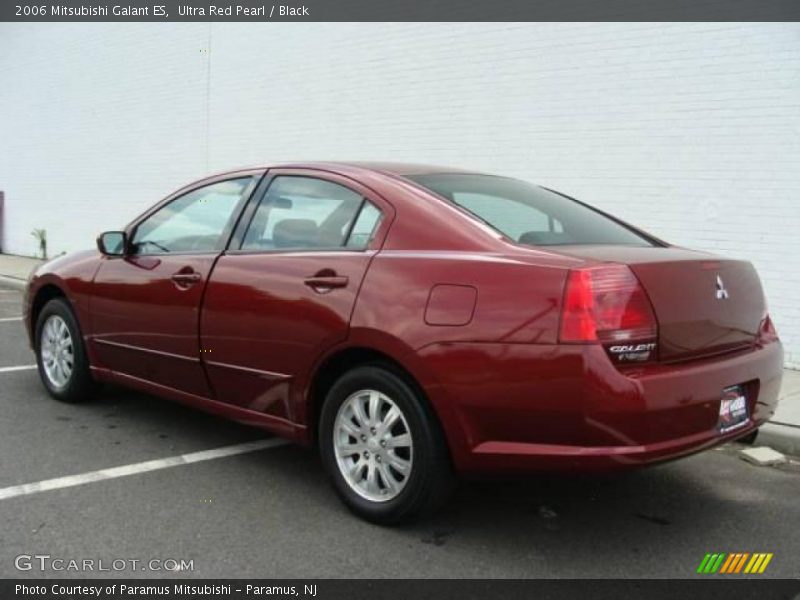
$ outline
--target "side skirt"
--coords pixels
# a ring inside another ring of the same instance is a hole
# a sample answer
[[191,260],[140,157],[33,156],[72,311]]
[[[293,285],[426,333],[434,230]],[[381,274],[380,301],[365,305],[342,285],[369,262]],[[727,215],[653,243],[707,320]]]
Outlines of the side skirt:
[[91,367],[92,373],[96,380],[121,385],[173,401],[250,426],[265,430],[276,435],[306,446],[309,442],[306,427],[281,418],[233,405],[184,392],[139,378],[102,368],[96,367]]

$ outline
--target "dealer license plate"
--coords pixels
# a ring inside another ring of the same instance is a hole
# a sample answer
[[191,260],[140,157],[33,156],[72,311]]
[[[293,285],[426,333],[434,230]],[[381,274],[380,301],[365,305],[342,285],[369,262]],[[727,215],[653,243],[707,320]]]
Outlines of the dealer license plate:
[[726,433],[747,425],[749,418],[747,400],[743,387],[739,385],[723,389],[719,415],[719,429],[720,433]]

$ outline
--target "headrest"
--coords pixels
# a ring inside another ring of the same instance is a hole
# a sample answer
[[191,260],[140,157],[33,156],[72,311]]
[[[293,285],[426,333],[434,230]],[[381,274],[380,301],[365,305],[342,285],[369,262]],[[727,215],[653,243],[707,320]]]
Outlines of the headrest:
[[276,248],[309,247],[317,247],[318,227],[314,221],[309,219],[285,219],[276,223],[273,232],[273,242]]
[[567,244],[571,242],[570,236],[564,232],[543,232],[531,231],[523,233],[520,237],[518,241],[523,244],[536,245],[548,245]]

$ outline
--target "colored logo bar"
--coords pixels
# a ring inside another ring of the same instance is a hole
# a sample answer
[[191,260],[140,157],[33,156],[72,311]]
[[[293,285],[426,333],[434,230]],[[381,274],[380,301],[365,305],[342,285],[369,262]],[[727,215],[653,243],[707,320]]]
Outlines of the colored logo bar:
[[696,573],[703,574],[763,574],[767,566],[773,557],[773,553],[707,553],[697,569]]

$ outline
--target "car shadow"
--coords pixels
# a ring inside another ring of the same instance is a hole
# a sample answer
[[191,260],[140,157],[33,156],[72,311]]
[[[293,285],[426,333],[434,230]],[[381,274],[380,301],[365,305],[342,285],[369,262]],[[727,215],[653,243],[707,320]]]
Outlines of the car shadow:
[[[315,449],[291,445],[237,456],[237,468],[250,475],[242,482],[253,501],[275,489],[284,500],[280,510],[285,511],[287,527],[333,532],[356,539],[368,534],[428,553],[453,552],[467,560],[490,555],[492,565],[506,565],[502,576],[527,576],[527,560],[539,562],[536,572],[549,567],[554,577],[560,573],[574,576],[576,564],[585,576],[652,576],[653,571],[674,572],[690,577],[697,553],[722,537],[729,544],[750,548],[759,538],[759,511],[769,496],[777,493],[768,486],[775,481],[768,471],[755,471],[726,449],[712,450],[681,460],[645,469],[602,475],[574,473],[525,475],[510,479],[461,482],[450,501],[436,514],[394,527],[381,527],[366,523],[346,510],[329,484]],[[194,440],[205,439],[204,448],[267,437],[266,433],[140,393],[111,388],[97,406],[99,411],[113,407],[114,413],[130,427],[135,423],[157,424],[163,431],[177,425]],[[614,565],[628,565],[620,573],[607,572],[600,557],[612,557]],[[247,530],[253,536],[268,534],[255,523],[248,523]],[[236,511],[226,514],[226,519],[239,519]],[[661,548],[671,548],[670,557],[662,556]],[[228,470],[228,475],[235,478],[239,470]]]

